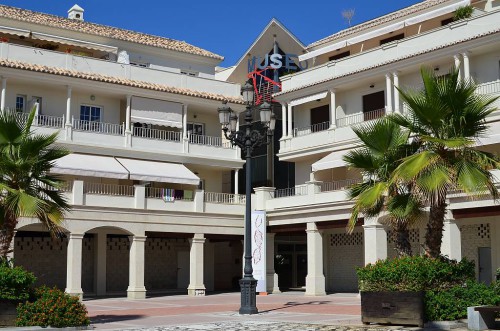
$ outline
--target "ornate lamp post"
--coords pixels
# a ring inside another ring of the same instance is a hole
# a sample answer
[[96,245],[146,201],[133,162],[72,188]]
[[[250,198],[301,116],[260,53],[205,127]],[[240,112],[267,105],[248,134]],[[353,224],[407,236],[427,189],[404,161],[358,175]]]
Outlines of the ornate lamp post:
[[245,212],[244,255],[244,277],[240,280],[241,294],[241,306],[239,312],[241,314],[254,314],[258,313],[256,305],[256,289],[257,281],[253,277],[251,248],[251,156],[254,149],[260,146],[269,144],[271,143],[276,120],[269,104],[265,102],[258,107],[260,111],[260,121],[263,123],[265,132],[261,133],[258,129],[253,129],[253,120],[252,111],[256,106],[254,103],[254,89],[252,85],[247,82],[241,89],[243,98],[246,104],[246,108],[244,117],[246,128],[241,131],[237,131],[237,123],[238,117],[225,103],[218,109],[219,117],[225,137],[235,146],[240,147],[245,158],[246,162],[246,208]]

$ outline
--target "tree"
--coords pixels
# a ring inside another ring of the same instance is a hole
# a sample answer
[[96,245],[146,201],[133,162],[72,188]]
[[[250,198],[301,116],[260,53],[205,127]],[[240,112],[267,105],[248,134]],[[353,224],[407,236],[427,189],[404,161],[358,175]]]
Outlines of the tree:
[[63,219],[65,211],[69,210],[69,206],[63,196],[58,189],[64,183],[56,177],[48,174],[55,161],[70,152],[54,145],[58,133],[48,135],[36,134],[31,131],[31,126],[35,116],[35,110],[33,108],[25,124],[18,121],[15,113],[8,111],[0,111],[0,257],[6,258],[9,252],[15,229],[20,217],[31,217],[36,218],[54,235],[61,233],[60,223]]
[[498,160],[493,154],[478,150],[474,147],[478,139],[486,134],[488,127],[485,118],[495,110],[491,105],[496,99],[475,93],[476,87],[473,81],[460,79],[458,70],[452,70],[448,75],[436,77],[430,69],[421,69],[424,88],[420,91],[400,91],[402,98],[408,105],[407,115],[394,115],[393,121],[410,131],[415,141],[419,141],[420,147],[416,153],[405,158],[394,172],[393,181],[413,182],[412,193],[423,198],[430,208],[425,238],[426,253],[432,257],[438,257],[440,253],[444,221],[447,207],[447,195],[452,190],[461,190],[472,198],[480,194],[490,193],[495,200],[498,196],[498,192],[494,185],[494,179],[489,170],[498,168]]
[[422,203],[411,192],[409,185],[401,182],[391,182],[392,173],[398,166],[403,158],[417,150],[418,144],[408,144],[408,132],[388,118],[383,118],[353,129],[358,137],[364,145],[361,147],[351,151],[343,158],[350,168],[358,169],[363,174],[363,181],[350,187],[348,193],[350,199],[354,200],[351,217],[349,221],[348,230],[352,231],[361,212],[366,217],[374,217],[384,213],[383,218],[394,232],[396,249],[399,256],[412,255],[411,249],[408,226],[422,215]]

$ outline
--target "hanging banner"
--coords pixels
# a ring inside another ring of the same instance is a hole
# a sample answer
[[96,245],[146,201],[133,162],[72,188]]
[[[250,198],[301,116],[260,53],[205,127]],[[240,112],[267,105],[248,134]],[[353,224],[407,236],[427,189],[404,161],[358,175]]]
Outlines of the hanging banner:
[[251,217],[251,232],[252,254],[252,258],[253,276],[258,281],[256,291],[259,292],[266,292],[266,215],[265,211],[253,211]]

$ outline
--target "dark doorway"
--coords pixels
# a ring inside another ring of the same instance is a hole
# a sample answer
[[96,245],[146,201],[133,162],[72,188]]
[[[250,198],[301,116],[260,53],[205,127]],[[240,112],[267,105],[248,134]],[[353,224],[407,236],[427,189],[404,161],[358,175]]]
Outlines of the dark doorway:
[[326,130],[328,127],[327,122],[329,122],[329,105],[324,105],[319,107],[313,108],[310,110],[311,120],[311,132],[316,132]]
[[385,115],[385,96],[384,91],[377,92],[365,95],[362,98],[363,105],[364,121],[372,120],[381,117]]

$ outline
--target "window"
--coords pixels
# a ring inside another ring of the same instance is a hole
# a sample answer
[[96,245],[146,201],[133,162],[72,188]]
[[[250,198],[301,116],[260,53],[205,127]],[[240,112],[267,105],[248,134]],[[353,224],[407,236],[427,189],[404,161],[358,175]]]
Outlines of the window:
[[392,36],[391,37],[380,40],[380,45],[381,45],[397,40],[403,39],[404,37],[404,33],[402,34],[400,34]]
[[364,121],[372,120],[381,117],[385,115],[385,95],[384,91],[381,91],[362,96],[363,105]]
[[16,101],[15,108],[17,112],[25,112],[26,110],[26,99],[27,99],[26,95],[16,95]]
[[101,112],[102,108],[97,106],[81,105],[80,112],[80,120],[84,121],[93,122],[100,122],[101,120]]
[[204,124],[202,123],[192,123],[188,122],[187,125],[187,130],[190,134],[203,135],[204,135]]
[[199,74],[197,72],[185,70],[181,70],[181,72],[180,73],[184,75],[193,76],[191,77],[195,77]]
[[329,57],[329,61],[338,60],[342,58],[350,56],[350,51],[347,51],[340,53]]

